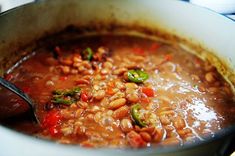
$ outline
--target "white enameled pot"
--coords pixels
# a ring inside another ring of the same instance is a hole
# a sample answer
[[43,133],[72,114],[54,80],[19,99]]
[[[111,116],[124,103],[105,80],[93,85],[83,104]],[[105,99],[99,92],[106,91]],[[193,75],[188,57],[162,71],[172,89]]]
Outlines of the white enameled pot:
[[[235,65],[235,22],[213,12],[181,1],[167,0],[78,0],[43,0],[36,3],[32,3],[0,14],[0,61],[12,54],[16,49],[25,45],[48,34],[54,33],[64,29],[68,25],[78,25],[86,26],[98,22],[109,21],[128,26],[136,24],[151,29],[160,28],[172,34],[182,37],[187,40],[191,40],[192,43],[199,44],[213,52],[219,57],[227,62],[234,73]],[[82,156],[86,155],[91,156],[101,156],[105,155],[116,156],[132,156],[149,155],[177,156],[184,155],[196,156],[211,155],[222,155],[234,136],[235,130],[234,126],[223,130],[216,134],[214,138],[206,140],[205,142],[182,147],[170,147],[154,149],[152,148],[136,150],[130,149],[86,149],[76,146],[62,145],[28,136],[9,129],[0,125],[0,156]]]

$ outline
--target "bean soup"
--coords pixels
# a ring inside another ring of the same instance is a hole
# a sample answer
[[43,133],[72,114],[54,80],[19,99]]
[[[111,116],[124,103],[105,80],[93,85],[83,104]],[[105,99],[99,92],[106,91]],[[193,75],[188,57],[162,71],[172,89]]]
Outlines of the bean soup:
[[[215,132],[235,122],[235,106],[234,95],[230,86],[211,64],[184,50],[176,43],[168,43],[127,35],[99,35],[95,36],[83,37],[72,41],[54,45],[53,49],[46,47],[40,47],[35,50],[34,54],[20,64],[5,77],[25,91],[37,104],[37,111],[40,121],[40,126],[24,116],[2,121],[2,124],[22,132],[41,138],[52,140],[65,144],[77,144],[83,147],[137,148],[176,145],[180,146],[197,141],[202,141],[208,137],[213,137]],[[14,98],[4,95],[0,100],[14,102],[17,106],[21,105],[18,98]]]

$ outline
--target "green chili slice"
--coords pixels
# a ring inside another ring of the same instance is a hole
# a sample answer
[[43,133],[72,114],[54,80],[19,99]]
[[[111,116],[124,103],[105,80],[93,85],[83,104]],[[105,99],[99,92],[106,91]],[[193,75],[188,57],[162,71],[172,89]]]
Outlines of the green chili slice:
[[61,97],[53,97],[52,101],[50,102],[57,104],[63,104],[70,105],[75,102],[72,100],[68,100],[64,99]]
[[69,105],[75,102],[76,102],[77,98],[76,95],[80,93],[81,90],[80,87],[76,87],[70,90],[56,90],[52,92],[53,96],[51,102],[55,104],[64,104]]
[[81,90],[80,87],[76,87],[72,89],[64,92],[64,95],[67,96],[73,96],[78,93],[80,93]]
[[131,116],[134,121],[137,125],[141,127],[145,127],[147,124],[143,121],[142,120],[140,116],[139,110],[141,109],[141,105],[139,104],[134,104],[136,105],[132,105],[131,108]]
[[93,53],[92,49],[88,47],[87,49],[86,47],[86,49],[82,51],[82,58],[85,60],[91,61],[92,57],[93,57]]
[[59,90],[55,90],[51,93],[54,95],[58,95],[57,96],[61,95],[61,96],[65,93],[63,91]]
[[129,70],[127,75],[129,80],[136,83],[141,83],[148,79],[149,78],[148,74],[143,71],[139,70]]

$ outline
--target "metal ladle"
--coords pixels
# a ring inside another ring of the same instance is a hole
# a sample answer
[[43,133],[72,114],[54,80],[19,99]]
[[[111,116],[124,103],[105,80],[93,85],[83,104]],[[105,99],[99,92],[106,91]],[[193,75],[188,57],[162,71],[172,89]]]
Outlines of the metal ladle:
[[33,119],[38,123],[40,123],[38,118],[36,114],[35,108],[35,104],[32,100],[27,94],[12,83],[0,77],[0,85],[14,93],[20,97],[29,105]]

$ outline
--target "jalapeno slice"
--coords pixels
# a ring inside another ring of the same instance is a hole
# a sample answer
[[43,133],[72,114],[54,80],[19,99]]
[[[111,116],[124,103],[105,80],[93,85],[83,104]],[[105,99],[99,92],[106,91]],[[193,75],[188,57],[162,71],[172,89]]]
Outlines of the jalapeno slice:
[[51,102],[55,104],[61,104],[70,105],[75,102],[72,100],[68,100],[64,99],[61,97],[53,97],[52,101]]
[[147,73],[143,71],[139,70],[129,70],[127,75],[129,80],[136,83],[141,83],[148,79],[149,77]]
[[133,120],[137,125],[141,127],[145,127],[147,124],[143,121],[142,120],[140,116],[139,110],[141,109],[141,105],[139,104],[134,104],[136,105],[132,105],[131,108],[131,116]]
[[64,95],[67,96],[74,96],[79,93],[80,93],[81,90],[80,87],[76,87],[72,89],[65,92]]
[[82,58],[85,60],[91,61],[91,60],[93,56],[93,52],[91,48],[86,48],[86,49],[82,51]]
[[[80,91],[81,91],[80,87],[75,87],[75,88],[68,90],[56,90],[52,92],[53,96],[51,102],[55,104],[61,104],[70,105],[74,103],[79,99],[80,95]],[[79,96],[77,99],[77,95]]]

